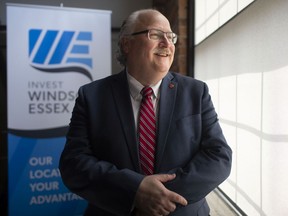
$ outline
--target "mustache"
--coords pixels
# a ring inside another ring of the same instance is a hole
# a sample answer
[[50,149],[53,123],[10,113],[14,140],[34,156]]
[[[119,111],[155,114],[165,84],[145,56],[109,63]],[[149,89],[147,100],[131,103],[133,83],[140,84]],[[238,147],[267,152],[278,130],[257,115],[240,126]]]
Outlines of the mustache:
[[164,48],[156,48],[154,51],[155,54],[166,55],[167,55],[167,56],[172,54],[168,49]]

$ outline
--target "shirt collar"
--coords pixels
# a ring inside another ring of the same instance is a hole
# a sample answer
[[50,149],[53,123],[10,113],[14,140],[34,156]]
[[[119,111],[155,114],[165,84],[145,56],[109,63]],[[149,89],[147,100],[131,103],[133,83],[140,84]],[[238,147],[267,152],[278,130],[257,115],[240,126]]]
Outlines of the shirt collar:
[[[130,91],[130,93],[133,99],[135,100],[139,98],[141,99],[142,97],[140,92],[144,87],[143,85],[127,72],[127,78]],[[154,85],[149,86],[152,88],[153,92],[153,97],[157,99],[159,96],[159,89],[162,82],[162,80],[159,81],[159,82]]]

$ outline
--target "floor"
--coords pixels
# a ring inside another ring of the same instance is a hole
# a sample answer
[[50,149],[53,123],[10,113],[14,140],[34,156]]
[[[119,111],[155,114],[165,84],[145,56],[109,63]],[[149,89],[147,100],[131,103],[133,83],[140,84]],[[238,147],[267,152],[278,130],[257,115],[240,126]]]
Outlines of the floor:
[[229,205],[224,202],[222,198],[220,198],[218,194],[214,191],[212,191],[206,198],[210,208],[210,215],[213,216],[239,216]]

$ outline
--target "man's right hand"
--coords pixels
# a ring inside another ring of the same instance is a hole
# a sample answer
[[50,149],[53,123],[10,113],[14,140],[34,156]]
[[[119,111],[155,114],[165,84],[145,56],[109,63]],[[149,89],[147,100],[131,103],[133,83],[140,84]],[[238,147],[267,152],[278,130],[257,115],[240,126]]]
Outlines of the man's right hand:
[[180,195],[174,192],[169,190],[165,187],[163,183],[173,180],[176,176],[176,174],[156,174],[154,175],[146,176],[141,182],[136,194],[135,200],[136,216],[142,216],[147,215],[151,216],[168,215],[176,209],[176,203],[181,205],[186,206],[188,203],[186,199]]

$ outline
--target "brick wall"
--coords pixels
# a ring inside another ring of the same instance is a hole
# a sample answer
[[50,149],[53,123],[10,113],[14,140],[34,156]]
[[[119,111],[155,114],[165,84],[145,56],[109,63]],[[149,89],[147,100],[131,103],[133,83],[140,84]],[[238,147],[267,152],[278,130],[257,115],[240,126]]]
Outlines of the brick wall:
[[171,25],[172,30],[178,35],[178,39],[177,43],[175,47],[175,56],[174,61],[172,65],[171,70],[182,74],[187,75],[187,41],[188,37],[187,32],[188,19],[187,21],[188,9],[188,5],[187,5],[189,0],[153,0],[153,7],[157,9],[167,17]]

